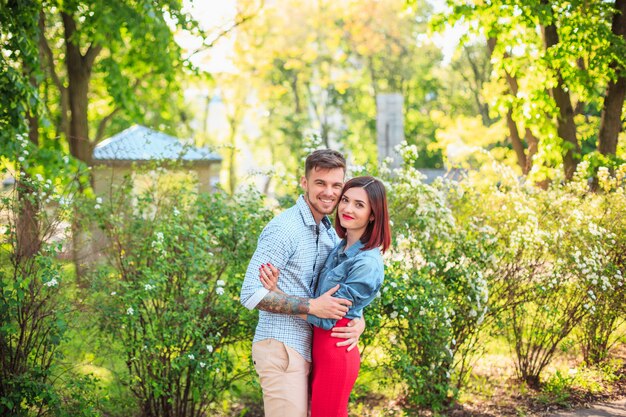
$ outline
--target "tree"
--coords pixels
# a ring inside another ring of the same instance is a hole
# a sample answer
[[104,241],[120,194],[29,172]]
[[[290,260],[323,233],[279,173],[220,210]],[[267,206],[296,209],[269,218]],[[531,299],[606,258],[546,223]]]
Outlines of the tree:
[[[352,155],[356,164],[377,164],[376,149],[376,93],[401,92],[405,98],[405,133],[409,143],[419,143],[421,155],[428,156],[427,143],[434,141],[435,126],[428,113],[435,106],[439,85],[432,71],[442,57],[434,46],[426,42],[418,43],[416,38],[425,34],[428,8],[420,2],[419,12],[407,12],[405,2],[396,0],[357,2],[294,2],[285,0],[266,7],[258,19],[238,32],[236,65],[253,80],[255,97],[271,117],[265,117],[260,129],[268,135],[267,141],[260,138],[259,147],[271,147],[270,157],[280,164],[288,164],[287,172],[292,172],[300,166],[300,156],[307,153],[311,143],[337,148]],[[438,153],[417,162],[425,164],[442,163]]]
[[[624,63],[614,57],[624,56],[626,49],[623,27],[623,0],[617,0],[613,4],[599,0],[588,2],[543,1],[522,3],[506,0],[481,2],[464,2],[448,1],[453,11],[445,17],[452,23],[462,20],[470,22],[475,34],[488,41],[491,47],[496,79],[505,80],[508,85],[508,94],[501,94],[499,110],[502,117],[506,117],[514,146],[521,166],[529,167],[532,161],[524,163],[523,158],[532,158],[537,146],[535,157],[542,166],[534,171],[544,171],[539,177],[552,175],[545,169],[562,162],[565,177],[570,180],[578,163],[584,155],[596,149],[602,153],[614,157],[617,148],[607,144],[617,141],[619,130],[624,98],[620,82],[624,71]],[[521,124],[526,142],[522,141],[518,132]],[[601,129],[597,127],[599,114],[602,113]],[[604,99],[598,92],[603,90],[607,92]],[[542,139],[535,144],[535,138]]]

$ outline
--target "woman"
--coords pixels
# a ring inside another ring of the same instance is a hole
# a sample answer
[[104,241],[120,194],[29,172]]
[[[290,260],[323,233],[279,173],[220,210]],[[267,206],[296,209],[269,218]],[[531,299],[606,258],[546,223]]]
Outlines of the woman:
[[[311,417],[348,417],[347,407],[350,394],[356,380],[360,366],[360,355],[357,349],[346,351],[335,346],[336,341],[330,336],[332,328],[345,326],[351,319],[361,316],[363,310],[376,296],[382,284],[384,276],[384,267],[381,253],[388,249],[391,239],[385,189],[382,183],[371,176],[351,178],[344,186],[340,196],[335,219],[335,229],[342,240],[331,252],[321,272],[315,293],[315,298],[339,284],[340,288],[333,296],[350,300],[352,305],[345,317],[339,320],[323,319],[310,315],[302,317],[314,326],[312,354],[313,366],[311,385]],[[280,291],[276,286],[278,279],[278,270],[266,266],[261,269],[260,278],[266,288],[273,291]]]

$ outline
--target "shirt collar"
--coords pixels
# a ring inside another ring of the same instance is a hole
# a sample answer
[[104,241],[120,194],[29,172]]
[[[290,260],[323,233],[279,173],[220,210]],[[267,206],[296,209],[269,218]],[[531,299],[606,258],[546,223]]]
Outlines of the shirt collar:
[[[364,246],[364,244],[359,240],[356,242],[346,250],[342,252],[346,257],[350,258],[356,256],[361,250]],[[347,242],[346,239],[344,239],[341,244],[344,249]]]
[[[300,195],[296,202],[298,208],[303,219],[305,225],[310,226],[316,226],[317,224],[314,219],[313,215],[309,206],[305,200],[303,195]],[[320,222],[325,226],[328,231],[332,226],[328,216],[324,216]]]

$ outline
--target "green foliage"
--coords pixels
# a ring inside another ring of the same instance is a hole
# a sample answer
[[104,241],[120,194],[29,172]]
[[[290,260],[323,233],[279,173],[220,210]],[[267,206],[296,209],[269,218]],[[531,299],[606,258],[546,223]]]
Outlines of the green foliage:
[[108,261],[97,269],[95,280],[97,294],[96,301],[105,331],[121,342],[128,373],[127,382],[144,415],[164,415],[189,416],[208,411],[237,380],[249,373],[249,364],[240,360],[240,351],[250,348],[254,322],[253,315],[241,309],[238,299],[239,288],[250,257],[256,245],[256,237],[269,218],[270,213],[263,209],[259,195],[250,190],[231,199],[221,193],[197,195],[175,186],[165,189],[151,188],[133,198],[130,186],[122,187],[103,203],[86,202],[85,211],[93,211],[110,245],[107,250]]
[[392,252],[387,261],[386,280],[380,299],[374,305],[374,328],[380,327],[388,342],[381,343],[388,354],[389,366],[396,370],[406,387],[405,408],[414,411],[425,406],[434,410],[442,410],[453,402],[459,389],[464,383],[471,368],[471,358],[478,351],[477,337],[486,313],[488,289],[482,274],[490,258],[491,232],[470,221],[458,222],[446,198],[446,193],[454,193],[454,184],[440,183],[434,187],[421,183],[421,175],[413,167],[417,154],[415,145],[404,148],[404,167],[388,179],[388,193],[393,222],[394,242]]
[[[19,174],[18,187],[0,200],[0,211],[3,215],[3,233],[0,242],[1,252],[0,285],[0,411],[3,415],[26,416],[37,415],[97,415],[88,410],[75,414],[69,411],[72,407],[65,397],[66,388],[55,385],[53,376],[59,371],[57,356],[60,344],[64,341],[67,328],[72,315],[71,305],[68,301],[67,279],[57,258],[62,250],[62,244],[52,238],[59,233],[57,228],[61,220],[67,219],[68,207],[52,185],[50,179],[46,180],[40,175],[32,179],[23,174]],[[36,225],[29,244],[35,244],[35,252],[27,254],[20,250],[20,246],[26,244],[23,232],[24,220],[31,221]],[[41,207],[47,202],[48,210],[31,209]],[[26,194],[23,189],[29,190]]]
[[[492,268],[485,271],[490,290],[489,317],[509,339],[511,348],[515,353],[518,375],[532,387],[539,387],[541,373],[551,360],[559,344],[584,320],[594,316],[596,310],[611,302],[615,313],[595,316],[607,324],[607,333],[614,335],[617,317],[623,317],[623,267],[621,258],[614,254],[622,252],[619,246],[614,247],[623,235],[623,219],[606,215],[616,209],[621,210],[624,189],[622,168],[613,176],[606,174],[601,183],[611,188],[604,193],[590,194],[585,172],[588,168],[582,163],[579,172],[568,185],[555,184],[546,191],[521,182],[511,170],[496,166],[499,184],[480,187],[472,186],[472,181],[466,181],[467,190],[482,193],[481,204],[465,207],[494,232],[498,242],[494,252],[495,261]],[[486,168],[472,176],[478,178],[494,175]]]
[[37,89],[31,82],[40,75],[37,71],[39,67],[37,50],[35,41],[37,36],[37,17],[38,1],[24,1],[13,7],[2,4],[0,8],[0,43],[3,52],[0,56],[0,141],[1,155],[11,154],[12,143],[16,135],[27,131],[27,118],[38,104]]
[[[599,1],[581,2],[558,1],[546,2],[523,2],[505,0],[460,2],[449,0],[449,10],[434,17],[431,24],[437,31],[458,24],[467,26],[468,32],[461,41],[465,48],[488,44],[489,48],[485,52],[493,69],[486,79],[478,76],[479,60],[470,60],[472,75],[468,81],[477,102],[489,103],[490,116],[507,121],[510,142],[515,142],[514,136],[519,135],[521,151],[530,161],[517,160],[523,169],[532,165],[529,175],[535,181],[558,178],[561,165],[570,163],[563,157],[567,152],[575,150],[574,161],[596,150],[600,141],[607,141],[599,132],[600,119],[607,109],[605,105],[608,82],[622,75],[626,65],[621,57],[626,53],[626,40],[618,33],[612,31],[611,23],[617,7],[614,2]],[[554,29],[555,39],[547,39],[547,29]],[[619,124],[619,114],[610,116],[608,111],[604,116],[614,117]],[[557,100],[555,93],[558,89],[564,94]],[[572,118],[566,121],[563,115],[572,112]],[[497,147],[510,147],[509,143],[500,143]]]

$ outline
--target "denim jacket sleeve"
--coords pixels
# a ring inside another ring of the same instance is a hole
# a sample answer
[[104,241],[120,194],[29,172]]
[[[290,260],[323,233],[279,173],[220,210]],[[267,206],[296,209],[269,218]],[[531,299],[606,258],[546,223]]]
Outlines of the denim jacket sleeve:
[[[382,284],[384,273],[384,269],[382,259],[378,259],[362,256],[364,257],[357,257],[347,271],[347,275],[343,281],[339,282],[340,288],[332,296],[345,299],[352,301],[352,305],[349,312],[361,311],[374,299]],[[322,319],[308,314],[307,321],[313,325],[329,331],[336,324],[337,320],[331,319]]]

